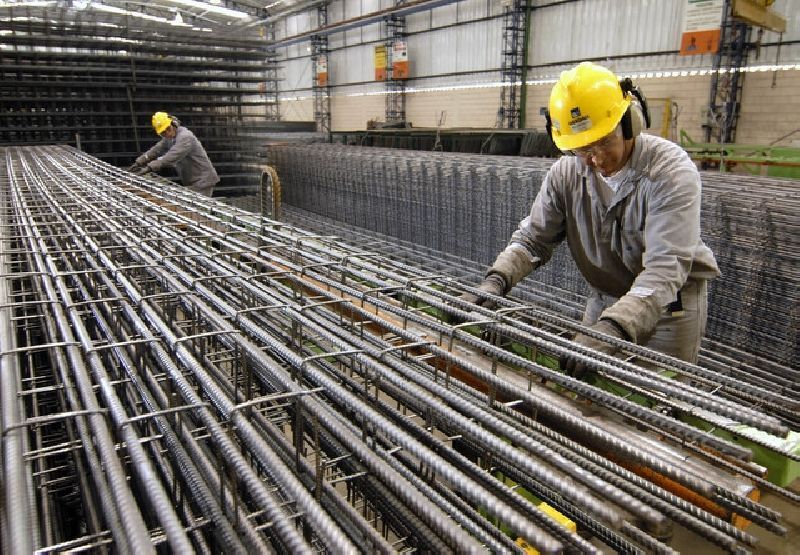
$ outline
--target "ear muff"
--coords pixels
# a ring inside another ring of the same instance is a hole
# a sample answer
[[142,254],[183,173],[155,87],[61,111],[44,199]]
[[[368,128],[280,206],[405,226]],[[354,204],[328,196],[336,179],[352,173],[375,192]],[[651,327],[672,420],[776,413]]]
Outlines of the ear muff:
[[621,123],[624,139],[631,139],[640,134],[643,129],[649,128],[651,123],[649,110],[645,96],[639,87],[634,86],[630,78],[626,78],[620,81],[620,87],[625,95],[631,95],[636,102],[632,102],[621,119]]
[[637,136],[647,127],[643,110],[638,102],[634,101],[629,108],[632,134],[633,137]]

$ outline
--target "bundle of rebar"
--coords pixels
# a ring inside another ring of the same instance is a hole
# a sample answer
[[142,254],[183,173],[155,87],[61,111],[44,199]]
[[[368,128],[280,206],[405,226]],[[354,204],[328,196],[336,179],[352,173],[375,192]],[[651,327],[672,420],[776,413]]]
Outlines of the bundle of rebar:
[[[507,243],[520,221],[526,216],[553,160],[324,145],[310,147],[274,146],[270,154],[284,185],[285,203],[348,224],[486,265],[490,264]],[[800,354],[798,343],[798,308],[800,301],[800,240],[797,233],[800,210],[800,186],[792,180],[703,172],[702,236],[716,254],[723,276],[709,283],[708,339],[724,356],[738,360],[740,351],[787,367],[795,366]],[[555,253],[552,261],[532,275],[531,280],[583,295],[589,291],[563,244]],[[797,391],[797,372],[789,372],[783,386]]]
[[[698,365],[712,371],[703,387],[718,394],[761,409],[777,417],[794,430],[800,429],[800,416],[797,410],[800,397],[797,386],[799,376],[796,368],[758,358],[735,345],[731,346],[705,339],[701,346]],[[369,248],[383,253],[395,260],[421,268],[428,272],[452,277],[469,284],[479,283],[485,275],[485,265],[463,258],[350,225],[290,206],[283,206],[285,220],[302,228],[324,235],[335,236],[359,248]],[[506,307],[531,305],[554,313],[553,324],[561,327],[563,333],[571,335],[574,331],[566,318],[578,323],[581,319],[586,301],[584,295],[534,280],[526,280],[515,288]],[[773,403],[766,400],[775,392],[782,398]],[[246,209],[257,211],[252,201]]]
[[277,55],[264,48],[265,42],[257,26],[236,29],[235,39],[231,28],[211,33],[171,27],[168,33],[157,31],[151,18],[148,29],[140,27],[147,19],[126,16],[119,8],[94,9],[91,3],[84,9],[45,3],[17,5],[5,2],[0,5],[2,44],[0,51],[0,145],[72,144],[114,165],[126,167],[159,140],[150,123],[154,112],[165,111],[178,118],[200,139],[221,179],[216,192],[234,193],[242,189],[257,189],[259,172],[249,170],[251,164],[259,164],[265,135],[290,131],[313,131],[314,123],[277,121]]
[[[635,403],[552,369],[551,361],[565,355],[576,356],[598,374],[670,405],[730,422],[719,426],[738,430],[741,423],[780,437],[789,431],[781,419],[704,389],[710,371],[684,365],[629,344],[620,345],[649,363],[646,368],[584,348],[564,338],[557,313],[504,300],[508,310],[494,312],[472,306],[460,297],[474,288],[439,274],[427,274],[378,250],[362,248],[215,202],[155,178],[134,176],[67,147],[0,148],[0,311],[0,390],[2,394],[2,474],[6,508],[2,513],[4,552],[47,552],[99,548],[146,553],[154,550],[248,552],[521,551],[528,543],[543,553],[598,552],[597,541],[623,553],[672,552],[667,544],[674,522],[730,552],[744,552],[757,538],[732,524],[741,516],[776,535],[785,533],[780,514],[750,498],[761,487],[798,502],[798,495],[770,484],[744,447],[683,422],[668,411]],[[676,387],[662,372],[689,374],[696,383]],[[553,516],[554,509],[584,532],[577,535]]]

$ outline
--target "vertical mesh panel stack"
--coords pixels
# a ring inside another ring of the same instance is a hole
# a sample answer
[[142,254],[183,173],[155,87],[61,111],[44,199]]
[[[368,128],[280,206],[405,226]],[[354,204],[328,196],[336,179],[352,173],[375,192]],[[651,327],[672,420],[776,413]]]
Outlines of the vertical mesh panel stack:
[[[521,219],[525,217],[553,160],[326,145],[298,146],[273,146],[270,156],[282,179],[286,204],[351,225],[483,264],[490,264],[505,245]],[[799,242],[800,185],[792,181],[725,174],[703,173],[702,236],[715,253],[724,276],[710,283],[708,341],[737,354],[741,350],[780,364],[795,366],[798,358],[797,335],[800,270]],[[560,245],[549,264],[535,273],[533,279],[584,296],[588,290],[565,245]]]
[[159,141],[151,126],[152,113],[165,110],[191,129],[202,143],[221,178],[218,194],[235,194],[258,185],[264,143],[271,135],[295,131],[314,131],[314,123],[268,121],[268,108],[277,102],[265,90],[275,87],[275,79],[268,74],[277,67],[276,52],[267,50],[257,25],[237,30],[234,36],[231,27],[219,32],[201,32],[167,24],[168,32],[160,31],[152,20],[124,16],[89,6],[72,14],[68,3],[51,10],[41,6],[6,6],[0,15],[6,18],[0,51],[0,145],[71,144],[114,165],[127,168],[139,154]]
[[[376,148],[363,148],[334,145],[276,145],[270,149],[270,160],[278,169],[284,188],[284,198],[286,203],[342,222],[489,265],[505,246],[520,220],[526,216],[552,161],[528,159],[524,162],[513,158],[454,153],[434,153]],[[587,289],[566,248],[562,245],[554,255],[553,269],[539,275],[536,279],[574,291],[586,293]]]

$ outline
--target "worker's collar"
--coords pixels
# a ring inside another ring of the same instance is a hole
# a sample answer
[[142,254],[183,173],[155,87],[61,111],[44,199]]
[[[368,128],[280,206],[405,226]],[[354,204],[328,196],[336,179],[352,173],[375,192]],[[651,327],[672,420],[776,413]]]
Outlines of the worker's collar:
[[608,176],[604,176],[598,171],[596,174],[597,178],[606,183],[607,186],[615,193],[625,181],[626,182],[631,171],[630,158],[625,164],[625,165],[612,175]]

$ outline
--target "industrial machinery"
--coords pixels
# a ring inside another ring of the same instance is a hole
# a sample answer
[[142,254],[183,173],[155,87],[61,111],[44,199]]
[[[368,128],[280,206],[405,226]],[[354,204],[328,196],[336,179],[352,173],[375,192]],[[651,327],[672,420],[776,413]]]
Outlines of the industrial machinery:
[[[402,260],[402,250],[359,245],[207,199],[157,178],[134,176],[69,147],[41,146],[0,149],[0,298],[0,391],[2,402],[3,551],[47,552],[109,548],[114,551],[335,552],[579,552],[670,553],[669,538],[679,528],[731,552],[744,553],[758,543],[755,533],[786,534],[781,513],[757,501],[761,490],[797,505],[799,494],[766,480],[752,448],[686,421],[685,414],[751,440],[790,462],[798,459],[797,451],[762,438],[792,438],[800,402],[796,388],[777,388],[776,381],[742,380],[737,365],[691,366],[629,343],[620,344],[626,357],[606,357],[569,341],[569,332],[588,330],[546,306],[507,299],[496,312],[478,308],[460,299],[469,283]],[[589,382],[558,372],[556,359],[570,352],[594,369]],[[580,296],[573,294],[556,300],[576,304]],[[609,383],[630,393],[609,392]]]

